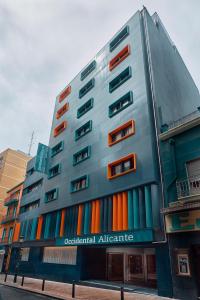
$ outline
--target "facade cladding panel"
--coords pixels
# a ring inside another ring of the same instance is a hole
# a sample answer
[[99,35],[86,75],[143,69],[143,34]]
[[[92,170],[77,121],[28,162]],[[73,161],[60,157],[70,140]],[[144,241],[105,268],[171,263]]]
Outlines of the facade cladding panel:
[[[153,142],[151,118],[148,104],[145,77],[145,72],[140,21],[138,12],[128,23],[130,33],[118,46],[114,51],[109,52],[109,44],[106,45],[96,57],[97,65],[95,70],[87,77],[87,81],[94,77],[95,79],[95,86],[83,98],[79,99],[78,92],[85,83],[81,81],[79,74],[70,84],[72,88],[71,93],[62,103],[69,102],[70,109],[61,119],[67,121],[68,125],[67,129],[55,139],[51,133],[49,146],[52,147],[58,142],[63,139],[66,145],[61,153],[50,160],[50,166],[58,163],[62,163],[62,170],[61,174],[50,181],[45,179],[45,190],[52,188],[52,180],[59,189],[58,201],[47,205],[40,203],[43,207],[42,212],[45,212],[81,202],[94,199],[114,193],[135,186],[150,182],[156,181],[158,177],[156,170],[156,153],[153,152]],[[137,168],[136,172],[116,179],[111,183],[107,178],[107,167],[108,163],[119,159],[133,152],[138,153]],[[110,149],[107,138],[109,132],[131,119],[135,119],[136,132],[134,136],[117,144]],[[129,91],[133,91],[133,103],[111,119],[108,117],[109,106]],[[86,168],[90,179],[89,187],[83,191],[72,194],[70,192],[70,183],[73,179],[77,178],[77,174],[81,176],[85,174]],[[110,94],[109,91],[109,83],[126,68],[130,66],[132,70],[132,77]],[[109,70],[109,61],[128,43],[131,48],[131,54],[111,72]],[[91,157],[83,163],[73,167],[73,155],[80,150],[91,144]],[[77,141],[74,138],[74,131],[90,120],[92,120],[92,131]],[[91,97],[94,98],[94,107],[79,119],[77,119],[77,109]],[[52,130],[59,124],[56,118],[56,112],[61,105],[56,101]],[[106,56],[106,60],[101,58]],[[148,144],[148,148],[143,146]],[[102,69],[101,73],[98,69]]]

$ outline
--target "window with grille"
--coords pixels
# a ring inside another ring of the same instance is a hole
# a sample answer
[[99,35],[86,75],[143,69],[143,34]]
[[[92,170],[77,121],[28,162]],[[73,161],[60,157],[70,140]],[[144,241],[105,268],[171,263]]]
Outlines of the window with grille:
[[71,265],[76,265],[77,255],[77,247],[75,246],[70,246],[68,247],[44,247],[43,258],[43,263],[66,264]]

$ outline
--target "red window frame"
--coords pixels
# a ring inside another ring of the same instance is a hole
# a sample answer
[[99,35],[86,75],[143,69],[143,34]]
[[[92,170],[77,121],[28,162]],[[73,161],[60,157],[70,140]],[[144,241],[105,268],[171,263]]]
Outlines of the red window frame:
[[[135,121],[133,120],[129,120],[129,121],[120,126],[112,131],[108,133],[108,145],[111,146],[112,146],[125,139],[126,139],[131,136],[135,134]],[[112,136],[115,135],[121,131],[129,127],[131,126],[132,131],[130,133],[123,137],[118,140],[114,141],[112,141]]]
[[131,52],[130,47],[130,45],[127,45],[109,62],[109,70],[111,71],[116,67],[124,60],[129,56]]
[[[107,169],[107,177],[109,180],[112,179],[116,178],[120,176],[122,176],[131,172],[135,172],[136,170],[136,154],[134,153],[132,153],[128,155],[113,162],[108,164]],[[114,175],[112,175],[112,167],[119,165],[119,164],[124,162],[128,160],[130,160],[128,159],[132,160],[132,165],[134,166],[130,169],[121,173]]]
[[64,116],[65,112],[67,112],[69,108],[69,103],[64,104],[57,112],[56,115],[56,119],[59,119],[63,114]]
[[61,103],[71,92],[71,86],[69,86],[71,85],[67,86],[64,90],[59,96],[59,103]]
[[64,121],[56,127],[54,129],[54,137],[56,137],[57,136],[65,130],[67,126],[67,122],[65,121]]

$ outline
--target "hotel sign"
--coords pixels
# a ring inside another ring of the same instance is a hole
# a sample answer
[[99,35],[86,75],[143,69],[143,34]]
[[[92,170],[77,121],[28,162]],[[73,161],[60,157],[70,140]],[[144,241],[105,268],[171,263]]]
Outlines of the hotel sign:
[[141,242],[148,242],[153,241],[153,235],[152,230],[139,230],[135,232],[121,232],[106,234],[90,235],[78,237],[74,237],[70,238],[69,237],[56,239],[56,246],[69,246],[90,245],[119,244],[123,244]]
[[189,210],[191,211],[186,211],[178,213],[170,214],[165,216],[166,225],[166,229],[167,233],[181,232],[190,231],[196,231],[200,230],[200,210]]

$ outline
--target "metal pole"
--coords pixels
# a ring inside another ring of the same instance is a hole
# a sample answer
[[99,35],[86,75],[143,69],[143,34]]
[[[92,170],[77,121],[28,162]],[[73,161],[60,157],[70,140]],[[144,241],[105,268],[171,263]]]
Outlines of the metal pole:
[[72,286],[72,298],[75,298],[75,281],[73,281]]
[[22,276],[21,286],[25,285],[24,284],[24,276]]
[[4,283],[5,281],[6,283],[8,273],[5,273]]
[[42,291],[44,291],[45,283],[45,279],[43,279],[42,286]]
[[124,288],[122,287],[120,288],[121,300],[124,300]]
[[17,274],[14,275],[13,283],[16,283],[17,281]]

